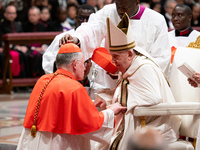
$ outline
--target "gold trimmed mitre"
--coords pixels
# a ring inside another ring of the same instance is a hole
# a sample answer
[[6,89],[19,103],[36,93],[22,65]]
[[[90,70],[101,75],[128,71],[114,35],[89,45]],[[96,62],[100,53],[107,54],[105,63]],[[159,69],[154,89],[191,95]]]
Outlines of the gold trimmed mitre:
[[107,18],[107,30],[109,46],[109,51],[119,51],[133,49],[143,55],[149,58],[150,59],[158,66],[155,62],[154,60],[147,51],[136,45],[133,33],[134,33],[133,28],[132,29],[129,23],[129,20],[130,22],[128,15],[125,13],[123,16],[123,17],[117,26],[109,19],[111,18]]
[[107,25],[109,46],[109,50],[112,51],[119,51],[124,50],[131,49],[135,47],[135,43],[133,35],[133,31],[132,30],[129,26],[129,18],[127,14],[125,13],[123,16],[123,17],[117,26],[109,19],[111,18],[107,18]]

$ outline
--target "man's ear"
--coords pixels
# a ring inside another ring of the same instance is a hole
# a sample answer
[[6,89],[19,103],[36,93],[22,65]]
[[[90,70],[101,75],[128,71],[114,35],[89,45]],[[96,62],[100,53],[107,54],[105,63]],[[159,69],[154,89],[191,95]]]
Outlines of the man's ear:
[[132,50],[129,50],[128,53],[128,59],[129,61],[132,60],[134,53]]
[[71,64],[74,70],[75,68],[76,70],[77,61],[79,60],[74,60]]
[[128,57],[133,57],[133,52],[134,51],[130,50],[128,52]]
[[193,15],[189,15],[188,18],[189,22],[191,22],[192,16]]

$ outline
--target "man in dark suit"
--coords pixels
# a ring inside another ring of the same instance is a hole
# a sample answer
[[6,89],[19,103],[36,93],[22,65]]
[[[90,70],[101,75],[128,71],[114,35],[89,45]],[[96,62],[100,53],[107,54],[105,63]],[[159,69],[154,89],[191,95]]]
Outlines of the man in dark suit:
[[[12,49],[10,52],[13,63],[12,64],[12,72],[14,77],[27,77],[28,67],[27,66],[26,57],[23,52],[28,50],[26,46],[14,45],[12,45],[11,49]],[[17,16],[17,11],[15,6],[13,5],[9,5],[5,8],[4,17],[0,22],[0,38],[1,38],[3,34],[10,33],[16,33],[23,32],[22,25],[21,27],[21,22],[15,20]],[[4,57],[3,54],[2,40],[0,40],[0,45],[1,59],[2,57],[0,64],[1,64],[1,68],[3,68]],[[2,69],[1,70],[2,72]]]
[[46,29],[44,25],[40,23],[39,24],[40,14],[40,9],[37,7],[34,6],[30,8],[28,12],[28,21],[23,24],[23,31],[26,32],[41,32],[46,31]]
[[[25,52],[28,56],[29,58],[31,74],[30,76],[33,77],[39,77],[44,74],[44,72],[42,68],[42,55],[46,49],[48,47],[44,44],[40,44],[36,43],[34,44],[32,44],[28,45],[29,50]],[[39,23],[40,15],[40,10],[38,7],[34,6],[33,6],[29,9],[28,14],[28,21],[23,24],[23,31],[26,32],[43,32],[47,31],[46,27],[43,24]]]

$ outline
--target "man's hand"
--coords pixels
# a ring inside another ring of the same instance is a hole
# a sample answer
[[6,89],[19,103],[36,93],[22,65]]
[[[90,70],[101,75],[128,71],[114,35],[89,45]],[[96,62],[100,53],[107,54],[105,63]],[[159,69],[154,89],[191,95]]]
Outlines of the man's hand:
[[125,113],[127,109],[127,107],[123,107],[122,105],[118,103],[114,103],[114,104],[108,106],[107,109],[111,109],[114,113],[116,115],[118,115],[120,113]]
[[97,97],[94,102],[94,103],[96,107],[100,107],[102,109],[100,110],[105,110],[106,108],[106,101],[98,96]]
[[17,45],[13,48],[16,49],[24,53],[26,53],[28,51],[28,47],[24,46]]
[[191,86],[196,87],[199,85],[193,80],[189,78],[188,77],[188,81]]
[[73,37],[69,34],[66,34],[66,35],[62,37],[59,41],[59,47],[63,45],[63,44],[70,43],[78,44],[79,43],[79,39],[77,37]]
[[196,87],[198,87],[198,84],[200,84],[200,73],[194,72],[196,73],[192,76],[194,80],[193,80],[189,78],[188,79],[189,84],[191,84],[191,86]]
[[194,73],[193,77],[198,84],[200,84],[200,73],[195,72],[195,75]]
[[113,80],[118,79],[118,73],[113,74],[108,72],[107,73]]

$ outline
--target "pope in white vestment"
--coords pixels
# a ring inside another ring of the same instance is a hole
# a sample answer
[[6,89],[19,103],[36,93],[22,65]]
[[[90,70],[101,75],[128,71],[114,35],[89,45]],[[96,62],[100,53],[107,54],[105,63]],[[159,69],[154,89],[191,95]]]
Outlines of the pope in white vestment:
[[[155,105],[161,103],[171,103],[175,102],[173,95],[167,82],[160,68],[154,63],[145,56],[136,56],[131,65],[128,69],[122,76],[121,74],[121,80],[126,79],[129,81],[128,88],[127,111],[124,117],[124,125],[122,122],[121,126],[124,126],[124,131],[123,136],[119,144],[118,149],[123,150],[127,144],[128,138],[131,134],[137,127],[134,123],[134,117],[133,115],[135,106],[146,106]],[[181,118],[175,116],[168,116],[164,117],[146,117],[147,125],[150,125],[161,131],[161,132],[165,137],[167,142],[175,142],[178,138],[178,132],[180,125]],[[121,87],[122,82],[120,82],[116,89],[113,99],[113,101],[120,101]],[[121,134],[121,128],[119,125],[119,131],[114,134],[113,141],[120,132]]]
[[[134,57],[131,62],[131,57],[124,58],[129,61],[130,65],[126,70],[121,73],[120,77],[120,81],[117,86],[113,98],[113,103],[118,102],[127,107],[127,111],[124,115],[120,115],[115,118],[117,126],[111,140],[110,150],[114,150],[118,148],[120,150],[125,150],[127,145],[128,140],[130,136],[135,129],[140,128],[135,123],[136,119],[133,114],[135,106],[148,106],[155,105],[161,103],[170,103],[175,102],[174,98],[166,78],[160,67],[154,62],[152,57],[145,51],[135,45],[133,36],[129,33],[133,32],[129,26],[131,24],[125,25],[129,20],[126,14],[116,28],[113,22],[109,18],[108,21],[109,49],[111,54],[113,58],[113,62],[120,68],[123,64],[119,64],[120,60],[123,61],[123,58],[120,58],[124,50],[124,56],[129,56],[130,52],[126,55],[126,51],[130,51],[132,49],[136,52]],[[178,132],[181,122],[181,118],[178,116],[164,116],[160,117],[147,117],[146,121],[147,125],[151,125],[160,131],[164,136],[167,142],[175,142],[178,138]],[[117,40],[117,37],[120,37],[121,41]],[[102,145],[98,146],[101,147]]]

